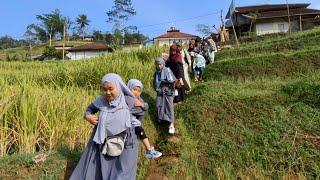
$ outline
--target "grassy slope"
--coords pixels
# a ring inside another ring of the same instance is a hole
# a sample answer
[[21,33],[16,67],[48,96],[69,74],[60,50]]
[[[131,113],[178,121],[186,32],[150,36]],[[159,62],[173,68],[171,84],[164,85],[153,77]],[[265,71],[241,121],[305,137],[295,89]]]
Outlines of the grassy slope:
[[[193,140],[197,143],[197,168],[201,170],[201,175],[210,179],[263,178],[274,178],[279,179],[283,178],[298,179],[320,179],[320,173],[320,112],[319,108],[320,96],[319,92],[320,68],[320,51],[318,45],[320,30],[296,34],[290,37],[284,37],[272,39],[257,43],[249,43],[244,45],[238,50],[224,50],[217,55],[219,61],[205,69],[207,82],[197,87],[184,105],[178,109],[179,115]],[[195,163],[189,163],[190,167]]]
[[[260,42],[248,43],[239,50],[224,50],[217,55],[218,61],[206,69],[206,83],[198,84],[185,103],[177,108],[177,124],[179,143],[172,143],[167,141],[165,129],[156,125],[153,119],[155,110],[153,105],[143,124],[152,141],[164,153],[164,157],[155,163],[147,161],[143,158],[144,151],[140,149],[140,154],[138,178],[151,177],[150,172],[158,172],[170,179],[178,177],[185,179],[221,179],[252,178],[300,178],[317,179],[320,175],[320,148],[319,131],[320,109],[319,81],[320,74],[319,69],[320,53],[316,44],[320,31],[312,31],[302,34],[297,34],[290,37],[281,37]],[[0,159],[0,173],[4,177],[23,177],[16,171],[10,171],[5,169],[24,169],[32,176],[38,175],[46,178],[55,177],[64,178],[67,167],[72,170],[81,153],[77,153],[73,151],[56,149],[50,154],[55,163],[61,159],[64,165],[58,171],[48,171],[51,163],[38,165],[31,162],[31,156],[15,155],[11,157]],[[53,66],[46,64],[51,71],[45,70],[37,76],[24,71],[39,84],[46,82],[62,86],[65,82],[82,87],[93,87],[98,81],[96,74],[100,75],[106,71],[102,66],[95,70],[99,62],[81,62],[77,67],[63,66]],[[5,68],[7,73],[5,79],[13,84],[17,83],[21,77],[17,73],[21,64],[17,63],[10,68]],[[154,93],[147,82],[150,77],[146,77],[142,74],[135,75],[148,85],[144,97],[150,104],[154,105]],[[153,52],[151,56],[142,52],[132,55],[139,59],[149,59],[159,52]],[[127,78],[127,64],[119,73]],[[300,44],[302,48],[294,49],[291,44]],[[46,79],[43,75],[47,72],[54,75]],[[27,63],[32,68],[36,68],[39,64]],[[7,67],[8,64],[0,64],[0,67]],[[152,63],[144,64],[152,68]],[[87,85],[84,79],[90,79]],[[143,72],[150,72],[147,67]],[[117,56],[125,57],[122,53]],[[134,63],[134,68],[139,65]],[[78,73],[82,71],[87,73]]]

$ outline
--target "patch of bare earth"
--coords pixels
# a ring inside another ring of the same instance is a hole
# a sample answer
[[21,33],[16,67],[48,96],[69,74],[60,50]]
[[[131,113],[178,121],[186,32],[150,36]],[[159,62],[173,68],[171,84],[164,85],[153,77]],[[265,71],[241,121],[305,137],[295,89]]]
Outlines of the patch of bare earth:
[[[146,180],[166,180],[173,179],[166,176],[166,167],[173,164],[177,164],[179,160],[179,155],[178,157],[177,153],[173,153],[175,154],[171,154],[165,155],[157,159],[151,160],[149,168],[149,172],[145,179]],[[181,141],[179,137],[175,136],[171,136],[167,138],[167,143],[171,143],[175,144],[180,142]]]

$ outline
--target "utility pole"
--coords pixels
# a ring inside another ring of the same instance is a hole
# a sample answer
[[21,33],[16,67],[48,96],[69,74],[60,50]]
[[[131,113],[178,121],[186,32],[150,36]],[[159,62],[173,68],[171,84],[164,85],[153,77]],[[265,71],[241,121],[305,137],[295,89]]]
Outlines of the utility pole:
[[289,7],[288,0],[286,0],[287,7],[288,15],[289,31],[289,34],[291,34],[291,27],[290,16],[290,12]]
[[65,58],[65,37],[66,25],[64,22],[63,35],[63,44],[62,55],[63,57],[62,62],[64,62]]
[[303,31],[302,24],[302,16],[300,14],[300,31],[302,32]]
[[50,40],[49,38],[49,44],[51,48],[52,44],[52,26],[51,24],[49,36]]
[[223,15],[223,10],[221,8],[221,16],[220,14],[221,22],[222,26],[224,26]]

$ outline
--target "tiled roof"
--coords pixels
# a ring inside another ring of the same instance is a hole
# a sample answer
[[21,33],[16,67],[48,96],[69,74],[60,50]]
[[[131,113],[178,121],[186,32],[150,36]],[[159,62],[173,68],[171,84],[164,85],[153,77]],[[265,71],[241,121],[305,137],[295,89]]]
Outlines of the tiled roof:
[[99,42],[95,42],[95,43],[84,44],[84,45],[74,47],[68,50],[68,51],[72,52],[73,51],[107,51],[107,50],[109,51],[113,50],[109,46],[103,43]]
[[198,36],[194,35],[193,35],[181,32],[178,30],[171,30],[167,31],[167,33],[154,38],[154,39],[169,38],[195,38]]
[[[256,11],[260,12],[267,11],[273,11],[286,10],[287,8],[287,4],[266,4],[264,5],[257,5],[251,6],[237,7],[235,8],[236,12],[243,14],[247,14],[251,12],[256,12]],[[307,3],[302,3],[300,4],[289,4],[289,9],[293,9],[306,8],[311,4]]]
[[[263,19],[277,17],[281,17],[288,16],[288,11],[286,10],[282,10],[278,11],[274,11],[264,12],[259,12],[258,15],[257,19]],[[290,16],[299,15],[316,14],[320,14],[320,10],[310,9],[290,9]]]

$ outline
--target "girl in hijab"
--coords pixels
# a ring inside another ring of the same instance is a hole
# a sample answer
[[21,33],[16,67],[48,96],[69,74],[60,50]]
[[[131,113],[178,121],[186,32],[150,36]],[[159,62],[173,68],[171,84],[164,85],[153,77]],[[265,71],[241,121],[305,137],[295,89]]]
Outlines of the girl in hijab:
[[186,92],[190,92],[191,90],[191,86],[189,74],[189,69],[191,69],[191,58],[189,53],[185,48],[184,50],[181,44],[177,44],[178,48],[181,49],[180,53],[182,58],[184,74],[184,79],[183,77],[184,83],[184,87]]
[[132,115],[134,115],[137,121],[133,123],[137,137],[142,141],[147,151],[145,156],[149,159],[153,159],[158,158],[163,155],[162,154],[161,152],[157,151],[151,146],[148,138],[144,130],[141,125],[141,122],[143,118],[145,113],[148,109],[149,107],[148,103],[144,102],[145,101],[141,98],[141,94],[143,89],[143,85],[140,80],[135,79],[131,79],[128,83],[127,87],[131,90],[135,98],[133,98],[130,96],[125,96],[128,106]]
[[[80,160],[70,178],[72,180],[78,180],[82,179],[91,180],[120,180],[127,179],[132,180],[136,179],[137,162],[138,152],[138,142],[132,124],[134,120],[125,101],[125,96],[135,97],[134,96],[124,83],[119,75],[111,73],[109,73],[102,78],[101,85],[102,94],[91,104],[88,107],[85,113],[85,119],[94,126],[93,132],[85,150]],[[110,156],[107,154],[103,153],[102,149],[107,137],[124,137],[124,148],[119,156]],[[95,115],[99,111],[99,117]]]
[[174,98],[174,103],[179,103],[179,104],[183,101],[185,97],[184,78],[184,74],[183,61],[181,53],[181,47],[180,47],[175,44],[173,44],[170,48],[170,55],[168,60],[166,63],[166,67],[169,67],[173,73],[175,77],[179,80],[181,87],[177,88],[176,89],[178,93]]
[[159,122],[166,122],[170,123],[169,128],[169,134],[174,134],[175,132],[174,121],[174,108],[173,101],[175,94],[174,83],[176,79],[172,72],[169,68],[165,67],[165,62],[163,58],[162,57],[158,57],[155,62],[156,67],[156,71],[154,74],[153,85],[155,90],[157,94],[156,101],[157,114],[157,118]]

